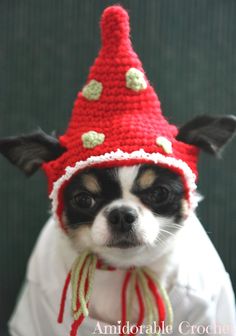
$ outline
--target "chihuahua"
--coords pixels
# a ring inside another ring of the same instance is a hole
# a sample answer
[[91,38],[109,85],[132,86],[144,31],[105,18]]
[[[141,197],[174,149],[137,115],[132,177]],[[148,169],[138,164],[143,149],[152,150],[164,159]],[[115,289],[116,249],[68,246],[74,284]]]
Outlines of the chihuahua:
[[[90,315],[79,330],[79,335],[106,334],[116,334],[120,332],[106,332],[106,327],[110,325],[117,326],[121,318],[119,296],[124,270],[131,267],[149,266],[155,272],[169,294],[175,317],[172,335],[222,334],[225,329],[227,335],[236,335],[234,294],[229,278],[218,255],[193,211],[186,216],[186,204],[183,181],[177,173],[157,165],[147,163],[121,167],[103,168],[90,167],[74,175],[64,189],[62,197],[64,202],[63,218],[68,235],[62,232],[51,218],[43,229],[29,262],[24,289],[10,323],[11,336],[49,336],[68,333],[71,317],[67,306],[63,327],[56,325],[57,311],[63,281],[74,259],[85,249],[89,249],[105,262],[117,269],[113,272],[97,271],[95,278],[94,288],[90,303]],[[41,129],[28,135],[5,138],[0,140],[0,152],[12,163],[29,175],[33,174],[42,164],[58,158],[64,151],[56,137],[45,134]],[[213,117],[209,116],[199,116],[179,128],[177,139],[188,144],[196,145],[206,152],[218,156],[224,147],[236,132],[236,118],[232,116]],[[137,320],[138,309],[134,307],[131,322]],[[196,192],[196,204],[201,198]]]

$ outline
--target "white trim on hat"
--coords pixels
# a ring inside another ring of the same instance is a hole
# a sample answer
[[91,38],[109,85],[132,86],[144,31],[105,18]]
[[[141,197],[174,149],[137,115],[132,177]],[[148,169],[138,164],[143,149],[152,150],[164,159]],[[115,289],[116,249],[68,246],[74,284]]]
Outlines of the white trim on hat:
[[189,207],[192,211],[196,208],[197,204],[197,199],[194,195],[197,188],[195,181],[196,181],[196,176],[188,165],[184,161],[163,155],[159,153],[147,153],[142,149],[135,151],[131,153],[124,152],[119,149],[117,151],[108,153],[98,156],[92,156],[87,159],[88,160],[76,162],[74,166],[68,166],[65,170],[65,174],[60,177],[53,185],[53,189],[49,197],[52,201],[52,212],[56,220],[59,221],[56,214],[58,206],[58,194],[60,189],[64,182],[69,180],[74,174],[83,169],[99,164],[115,160],[120,161],[140,159],[151,161],[156,164],[163,164],[167,167],[171,167],[179,169],[182,171],[186,181],[189,192]]

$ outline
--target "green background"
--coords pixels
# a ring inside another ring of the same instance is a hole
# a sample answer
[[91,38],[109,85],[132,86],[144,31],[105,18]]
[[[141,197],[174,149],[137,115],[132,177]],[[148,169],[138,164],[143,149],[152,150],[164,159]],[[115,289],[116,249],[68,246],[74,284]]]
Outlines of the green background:
[[[117,1],[80,0],[0,0],[0,137],[28,132],[39,126],[47,132],[55,130],[60,134],[65,129],[76,94],[85,82],[89,67],[97,54],[100,42],[98,21],[103,8]],[[119,2],[129,9],[132,27],[133,44],[141,59],[148,76],[159,95],[165,115],[173,122],[179,125],[199,114],[235,114],[236,110],[236,0],[128,0]],[[41,171],[28,180],[0,156],[0,203],[1,223],[0,246],[0,325],[3,329],[11,312],[23,278],[27,261],[38,234],[48,216],[48,206],[46,181]],[[236,208],[235,204],[236,190],[236,141],[225,150],[224,159],[218,161],[205,155],[201,155],[199,188],[206,198],[197,211],[200,218],[221,256],[235,286],[236,283],[235,241],[236,235]]]

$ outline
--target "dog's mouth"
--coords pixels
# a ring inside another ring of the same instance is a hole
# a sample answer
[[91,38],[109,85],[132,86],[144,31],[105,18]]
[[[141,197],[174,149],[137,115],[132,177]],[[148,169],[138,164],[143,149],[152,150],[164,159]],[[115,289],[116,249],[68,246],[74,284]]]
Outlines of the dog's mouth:
[[131,236],[132,237],[114,237],[107,245],[107,247],[114,248],[126,249],[136,247],[141,245],[141,243],[135,237]]

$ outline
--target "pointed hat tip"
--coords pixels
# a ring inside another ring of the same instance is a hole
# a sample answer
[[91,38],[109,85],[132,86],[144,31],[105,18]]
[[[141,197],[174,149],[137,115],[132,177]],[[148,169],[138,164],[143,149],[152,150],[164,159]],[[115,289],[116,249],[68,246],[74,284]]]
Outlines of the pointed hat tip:
[[126,44],[130,42],[129,37],[130,28],[129,25],[129,17],[127,12],[122,6],[118,5],[113,5],[115,6],[110,6],[105,9],[102,15],[101,22],[102,43],[103,47],[111,47],[117,46],[121,44]]

